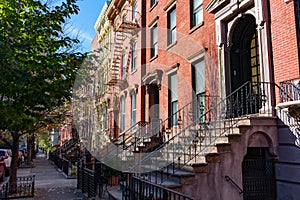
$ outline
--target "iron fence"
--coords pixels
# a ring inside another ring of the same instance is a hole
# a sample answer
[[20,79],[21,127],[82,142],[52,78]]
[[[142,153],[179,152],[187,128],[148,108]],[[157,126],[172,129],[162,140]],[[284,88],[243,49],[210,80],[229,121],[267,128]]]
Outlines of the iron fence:
[[194,199],[186,195],[179,193],[175,191],[153,183],[148,181],[146,181],[134,176],[132,176],[130,180],[129,196],[125,200],[135,199],[136,200],[151,200],[155,199],[172,200],[192,200]]
[[35,186],[34,188],[35,180],[35,176],[33,175],[34,176],[18,177],[17,176],[17,180],[15,183],[11,183],[11,185],[8,183],[6,183],[0,186],[0,199],[13,199],[30,197],[34,197],[34,192]]
[[96,197],[97,192],[96,190],[98,183],[97,184],[96,178],[95,171],[92,170],[87,168],[84,168],[78,164],[77,183],[77,189],[79,189],[83,192],[81,193],[87,193],[89,199],[90,198]]

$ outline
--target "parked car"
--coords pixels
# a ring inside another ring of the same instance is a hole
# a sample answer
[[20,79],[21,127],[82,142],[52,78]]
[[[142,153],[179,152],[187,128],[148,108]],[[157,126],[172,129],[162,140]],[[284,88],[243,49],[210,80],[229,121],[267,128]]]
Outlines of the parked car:
[[4,179],[6,166],[4,160],[4,158],[0,158],[0,181],[2,182]]
[[12,158],[12,153],[10,149],[0,149],[0,158],[3,157],[5,164],[5,175],[8,176],[10,171],[11,162]]

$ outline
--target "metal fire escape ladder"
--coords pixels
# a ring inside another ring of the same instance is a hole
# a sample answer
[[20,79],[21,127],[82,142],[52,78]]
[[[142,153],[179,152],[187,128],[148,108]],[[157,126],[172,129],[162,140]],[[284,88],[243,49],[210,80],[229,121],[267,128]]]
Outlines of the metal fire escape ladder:
[[112,85],[116,84],[120,77],[121,61],[122,56],[123,52],[123,46],[125,38],[126,38],[123,33],[119,32],[115,32],[115,34],[113,46],[113,54],[111,64],[109,80],[108,85]]
[[[121,73],[122,69],[121,68],[122,61],[122,57],[126,48],[124,48],[126,38],[130,39],[133,35],[137,34],[139,26],[140,15],[138,12],[130,10],[126,9],[123,9],[117,16],[114,20],[114,29],[115,33],[113,49],[113,54],[111,64],[110,74],[108,84],[109,85],[121,84],[122,83],[118,81],[121,80],[123,75]],[[139,18],[134,21],[130,21],[130,20],[126,18],[133,14],[135,12],[136,12],[138,17]],[[129,55],[127,60],[126,67],[126,71],[128,71],[128,67],[130,62],[131,55]]]

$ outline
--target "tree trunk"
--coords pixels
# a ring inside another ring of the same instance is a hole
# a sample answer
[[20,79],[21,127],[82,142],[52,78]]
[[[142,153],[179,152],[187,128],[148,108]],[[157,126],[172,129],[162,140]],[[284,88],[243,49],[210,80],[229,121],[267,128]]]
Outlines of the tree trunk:
[[33,156],[33,135],[32,133],[28,136],[27,137],[27,163],[25,164],[30,165],[31,165],[32,160]]
[[18,132],[13,132],[12,134],[13,138],[12,151],[12,158],[10,171],[10,175],[9,184],[10,192],[12,193],[16,192],[17,184],[17,168],[19,152],[19,136]]

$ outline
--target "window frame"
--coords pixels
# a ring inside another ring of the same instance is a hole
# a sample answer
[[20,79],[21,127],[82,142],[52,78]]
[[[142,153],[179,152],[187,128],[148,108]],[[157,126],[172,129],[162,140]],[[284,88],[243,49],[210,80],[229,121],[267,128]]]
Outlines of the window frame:
[[137,68],[137,41],[134,41],[132,44],[132,50],[131,54],[132,52],[131,59],[131,70],[132,72],[136,70]]
[[150,8],[156,4],[157,4],[157,0],[150,0]]
[[[167,15],[167,19],[168,35],[168,45],[170,45],[174,43],[175,43],[177,38],[176,37],[177,22],[176,17],[177,19],[176,10],[176,5],[173,6],[173,7],[168,10]],[[174,21],[173,19],[172,21],[172,17],[175,17]],[[175,24],[172,24],[172,22],[175,22]]]
[[[203,0],[200,0],[201,2],[199,6],[195,8],[194,3],[195,0],[190,0],[191,10],[191,14],[190,12],[191,18],[191,28],[195,27],[202,23],[204,19],[203,14],[204,14],[203,11]],[[201,13],[199,14],[203,13],[202,14],[200,17],[200,19],[198,23],[196,20],[197,19],[196,14],[197,14]]]
[[[178,75],[176,70],[175,72],[173,72],[168,75],[169,95],[168,94],[169,100],[169,111],[170,115],[168,115],[173,117],[171,117],[171,121],[169,123],[169,128],[178,126]],[[175,76],[176,76],[176,84],[172,83],[172,77]],[[174,86],[175,84],[175,88]],[[175,114],[176,112],[176,116]]]
[[136,122],[136,108],[137,104],[136,99],[136,94],[133,90],[130,95],[131,97],[131,126],[133,126]]
[[126,68],[127,63],[126,56],[126,52],[122,54],[122,63],[121,67],[122,73],[122,79],[126,79],[127,75],[127,66]]
[[125,103],[126,105],[125,97],[123,96],[121,96],[121,101],[120,99],[121,107],[121,121],[120,128],[120,132],[121,134],[124,130],[125,132],[125,125],[126,111],[126,107]]
[[138,14],[137,12],[138,8],[138,1],[136,0],[132,6],[132,21],[133,23],[137,22]]
[[106,104],[105,108],[105,112],[104,110],[105,114],[105,120],[104,118],[105,122],[104,125],[105,123],[104,128],[106,130],[108,130],[109,119],[108,112],[108,107]]
[[[150,34],[151,50],[150,57],[153,58],[157,56],[158,56],[158,29],[157,24],[154,24],[150,29]],[[154,33],[156,33],[156,41],[154,41]]]
[[[192,82],[193,90],[195,94],[195,102],[194,109],[195,111],[194,116],[195,120],[198,119],[199,119],[200,124],[201,123],[205,121],[205,117],[206,116],[200,117],[205,113],[206,107],[206,102],[205,93],[206,89],[205,88],[206,84],[205,70],[205,61],[204,57],[198,59],[192,63]],[[197,73],[197,68],[199,67],[203,67],[199,70],[203,70],[202,72],[202,77],[201,75],[199,76],[201,73]],[[200,80],[202,83],[203,81],[202,88],[197,88],[198,86],[202,87],[201,86]],[[202,109],[203,109],[202,114],[200,109]],[[195,65],[199,64],[199,66],[197,66]],[[198,80],[200,82],[197,84]]]

